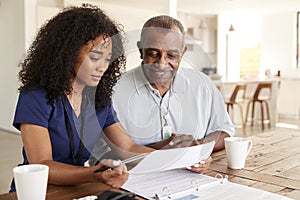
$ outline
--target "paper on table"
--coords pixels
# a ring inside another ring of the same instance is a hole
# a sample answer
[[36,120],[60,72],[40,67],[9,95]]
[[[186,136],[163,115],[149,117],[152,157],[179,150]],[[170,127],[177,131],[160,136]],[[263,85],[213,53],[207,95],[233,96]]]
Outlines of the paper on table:
[[216,178],[181,169],[176,169],[157,173],[145,174],[138,174],[130,175],[129,178],[122,187],[122,189],[132,192],[146,199],[155,199],[156,194],[160,200],[167,200],[171,199],[178,200],[196,199],[207,200],[215,199],[230,200],[241,200],[239,199],[248,200],[292,200],[292,199],[265,191],[234,183],[229,182],[226,178]]
[[200,145],[188,147],[180,148],[157,150],[149,154],[133,168],[129,172],[130,174],[137,173],[149,173],[168,170],[173,169],[183,168],[194,165],[200,161],[208,158],[212,152],[215,142],[214,141]]
[[[207,177],[201,174],[182,169],[176,169],[160,172],[148,174],[138,174],[130,175],[129,178],[122,187],[122,189],[132,192],[146,199],[155,199],[155,194],[159,195],[159,199],[163,199],[168,196],[168,192],[172,192],[172,195],[176,194],[190,194],[194,191],[196,186],[208,185],[214,182],[219,182],[219,180],[215,178],[211,177]],[[166,192],[164,189],[170,190]]]

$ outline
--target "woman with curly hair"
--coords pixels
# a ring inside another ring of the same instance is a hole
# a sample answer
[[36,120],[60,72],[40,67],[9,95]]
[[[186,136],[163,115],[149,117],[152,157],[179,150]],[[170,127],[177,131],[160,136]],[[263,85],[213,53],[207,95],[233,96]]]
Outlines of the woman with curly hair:
[[[113,21],[98,7],[85,4],[80,7],[71,7],[67,8],[46,23],[40,30],[21,65],[19,76],[21,84],[19,88],[20,93],[13,123],[14,127],[20,130],[23,143],[23,165],[37,163],[49,166],[49,184],[68,185],[81,183],[102,181],[113,187],[119,188],[128,178],[126,166],[121,162],[110,159],[103,160],[95,166],[84,167],[84,163],[88,160],[94,145],[103,131],[110,141],[123,151],[139,153],[152,151],[152,149],[134,144],[130,138],[119,123],[111,103],[111,99],[113,88],[120,76],[125,64],[125,59],[122,35],[122,29]],[[112,167],[102,172],[95,173],[94,171],[103,166]],[[15,191],[15,186],[13,182],[10,191]]]

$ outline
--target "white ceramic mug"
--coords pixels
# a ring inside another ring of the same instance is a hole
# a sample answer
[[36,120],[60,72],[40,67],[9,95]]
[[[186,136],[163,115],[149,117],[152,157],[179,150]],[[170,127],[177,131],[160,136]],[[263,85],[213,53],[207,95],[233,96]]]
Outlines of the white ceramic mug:
[[245,167],[245,162],[248,155],[252,147],[252,142],[250,139],[239,137],[228,137],[224,139],[225,145],[226,156],[227,160],[227,164],[228,168],[235,169],[241,169]]
[[17,195],[18,200],[44,200],[46,199],[46,195],[48,180],[49,168],[47,165],[37,164],[31,164],[27,165],[24,165],[13,168],[13,172],[15,183]]

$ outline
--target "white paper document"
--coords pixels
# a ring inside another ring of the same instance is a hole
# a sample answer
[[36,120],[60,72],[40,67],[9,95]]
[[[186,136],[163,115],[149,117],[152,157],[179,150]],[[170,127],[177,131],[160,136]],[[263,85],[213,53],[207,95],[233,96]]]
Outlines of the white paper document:
[[133,168],[128,172],[131,174],[140,174],[157,172],[169,170],[173,169],[184,168],[191,166],[199,162],[199,161],[207,159],[210,155],[212,153],[215,142],[214,141],[200,145],[188,147],[171,149],[157,150],[149,154]]
[[261,190],[229,182],[227,179],[220,178],[216,178],[200,174],[183,169],[174,169],[176,170],[171,170],[148,174],[130,174],[127,182],[121,188],[131,192],[132,192],[146,199],[156,199],[163,200],[167,199],[178,200],[213,200],[217,199],[228,200],[269,200],[291,200],[289,198]]

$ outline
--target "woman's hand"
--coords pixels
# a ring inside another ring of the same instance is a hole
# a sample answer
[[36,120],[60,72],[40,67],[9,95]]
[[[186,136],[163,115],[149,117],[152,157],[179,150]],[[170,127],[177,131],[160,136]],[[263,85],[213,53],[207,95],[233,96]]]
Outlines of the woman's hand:
[[128,178],[128,174],[127,170],[126,165],[119,160],[105,159],[104,159],[96,166],[100,168],[104,166],[106,166],[111,167],[104,171],[95,173],[96,178],[100,180],[114,188],[119,188],[126,182]]
[[189,170],[195,172],[200,173],[202,174],[206,172],[210,165],[212,161],[212,158],[210,157],[206,158],[208,159],[199,162],[192,166],[187,168]]

